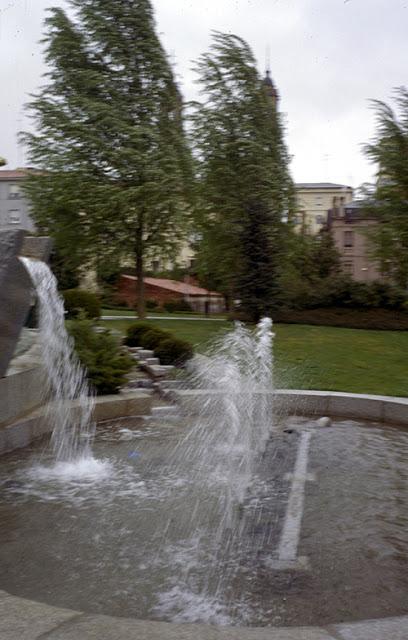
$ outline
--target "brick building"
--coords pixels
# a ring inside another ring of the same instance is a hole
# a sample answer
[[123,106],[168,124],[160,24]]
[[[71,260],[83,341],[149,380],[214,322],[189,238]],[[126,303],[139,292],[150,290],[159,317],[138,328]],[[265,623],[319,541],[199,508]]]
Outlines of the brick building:
[[[218,292],[210,291],[198,286],[188,283],[167,279],[144,277],[145,300],[154,300],[160,307],[166,302],[174,302],[185,301],[191,306],[193,310],[203,313],[219,313],[225,311],[225,304],[224,297]],[[137,295],[137,277],[129,275],[122,275],[119,280],[116,298],[118,302],[124,303],[131,308],[136,307]]]

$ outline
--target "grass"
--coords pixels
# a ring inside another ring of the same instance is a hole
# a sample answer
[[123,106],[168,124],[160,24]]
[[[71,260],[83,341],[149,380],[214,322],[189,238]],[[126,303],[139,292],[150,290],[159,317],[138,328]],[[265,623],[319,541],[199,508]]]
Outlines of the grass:
[[[274,345],[276,380],[277,386],[291,388],[316,389],[399,396],[408,396],[408,367],[406,354],[408,353],[408,332],[388,331],[379,331],[303,325],[293,325],[277,324],[274,329],[276,334]],[[210,339],[233,326],[228,322],[214,322],[194,320],[169,320],[153,319],[151,323],[193,343],[198,350],[203,350]],[[115,320],[100,322],[105,326],[125,331],[131,321]]]

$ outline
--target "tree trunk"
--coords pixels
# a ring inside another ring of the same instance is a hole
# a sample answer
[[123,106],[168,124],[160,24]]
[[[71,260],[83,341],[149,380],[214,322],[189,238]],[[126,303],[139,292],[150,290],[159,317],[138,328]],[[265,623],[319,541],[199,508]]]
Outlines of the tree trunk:
[[145,298],[144,275],[143,252],[143,236],[142,225],[140,224],[137,229],[136,234],[135,252],[136,266],[136,278],[137,276],[136,289],[137,299],[136,310],[138,317],[144,319],[146,315],[145,308]]

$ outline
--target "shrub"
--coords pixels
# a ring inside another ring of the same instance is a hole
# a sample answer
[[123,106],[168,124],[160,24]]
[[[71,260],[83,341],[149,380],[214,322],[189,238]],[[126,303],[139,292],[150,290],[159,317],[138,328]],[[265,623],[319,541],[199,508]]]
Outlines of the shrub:
[[162,339],[154,350],[156,356],[160,359],[160,363],[164,365],[182,365],[193,356],[193,350],[192,346],[189,342],[170,336],[168,338]]
[[75,343],[75,350],[82,365],[86,370],[89,383],[95,390],[97,394],[115,394],[119,392],[121,387],[126,381],[125,376],[136,362],[124,352],[118,342],[107,330],[102,333],[96,333],[92,322],[88,320],[75,320],[67,323],[67,328]]
[[138,322],[130,325],[127,329],[125,341],[125,345],[132,347],[138,346],[142,346],[142,342],[141,342],[143,334],[151,330],[153,326],[147,322]]
[[339,307],[327,308],[301,309],[302,310],[294,309],[281,310],[274,314],[274,322],[292,324],[303,324],[323,326],[331,326],[358,329],[387,330],[408,331],[408,313],[401,311],[392,311],[388,309],[358,309]]
[[61,292],[64,299],[65,310],[66,310],[68,319],[74,319],[83,316],[90,319],[96,319],[100,317],[100,301],[98,295],[79,289],[72,289]]
[[147,349],[155,350],[159,343],[171,335],[167,332],[157,328],[153,327],[149,330],[142,334],[141,339],[141,345]]
[[175,312],[190,312],[193,310],[190,304],[186,300],[180,299],[181,300],[168,301],[163,304],[163,309],[170,313]]
[[156,301],[151,299],[147,299],[145,304],[147,310],[151,310],[152,311],[157,309],[158,305]]

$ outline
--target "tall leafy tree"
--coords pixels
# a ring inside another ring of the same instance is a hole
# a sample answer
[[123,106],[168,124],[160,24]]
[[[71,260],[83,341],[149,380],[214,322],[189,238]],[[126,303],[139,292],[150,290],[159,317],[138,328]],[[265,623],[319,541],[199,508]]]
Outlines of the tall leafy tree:
[[366,210],[379,219],[379,223],[373,234],[374,254],[379,262],[383,272],[393,278],[396,283],[404,288],[408,288],[408,88],[402,87],[395,91],[396,110],[381,101],[373,101],[373,106],[376,110],[377,126],[375,137],[371,143],[365,146],[365,151],[370,160],[378,165],[377,182],[371,189],[365,190],[365,195],[372,204],[366,204]]
[[257,320],[262,314],[271,313],[277,298],[277,278],[284,235],[284,218],[291,206],[292,185],[288,170],[288,156],[283,139],[282,127],[274,99],[268,94],[256,68],[256,62],[248,45],[239,37],[228,34],[215,33],[210,51],[202,56],[197,64],[202,100],[196,103],[192,119],[201,196],[200,202],[201,224],[203,237],[198,258],[198,269],[229,297],[239,299],[243,310],[250,319]]
[[34,119],[35,133],[24,134],[32,164],[42,169],[42,174],[32,175],[27,187],[38,225],[56,236],[61,252],[76,254],[83,261],[92,258],[109,262],[110,256],[131,256],[136,267],[138,294],[138,314],[144,316],[143,277],[146,259],[157,255],[173,255],[186,227],[191,169],[190,155],[183,128],[182,101],[170,64],[156,32],[152,7],[149,0],[70,0],[73,19],[60,8],[52,8],[46,22],[46,58],[49,68],[45,86],[33,97],[29,107]]

